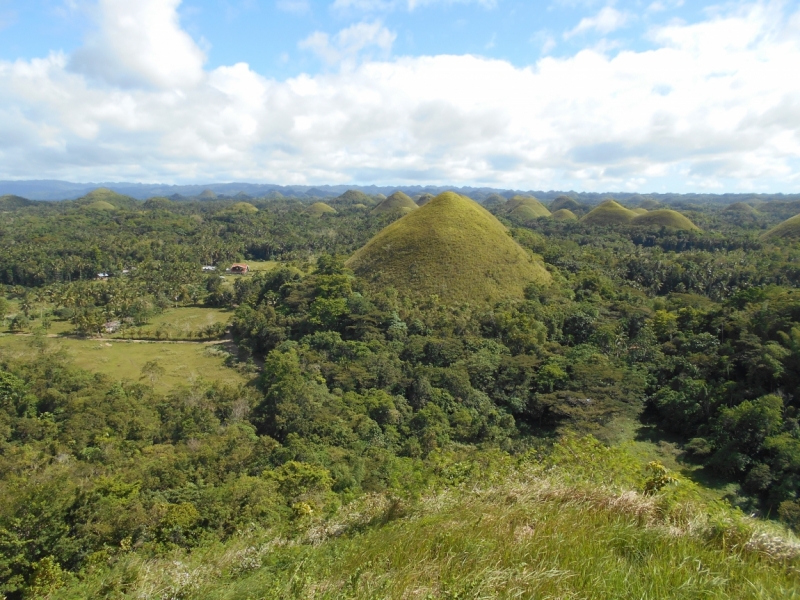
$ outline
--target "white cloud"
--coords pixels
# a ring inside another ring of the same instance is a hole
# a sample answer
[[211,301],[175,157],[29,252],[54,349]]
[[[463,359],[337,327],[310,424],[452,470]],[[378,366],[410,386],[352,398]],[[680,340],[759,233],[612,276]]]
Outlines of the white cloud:
[[188,34],[180,28],[177,8],[182,0],[100,0],[97,15],[99,31],[89,39],[86,45],[73,55],[70,66],[77,71],[113,84],[130,85],[145,84],[161,88],[179,88],[196,84],[203,78],[203,67],[205,55]]
[[[110,86],[69,68],[70,58],[58,52],[39,60],[0,61],[0,178],[173,181],[248,180],[288,183],[373,182],[481,183],[545,189],[765,189],[788,191],[800,185],[800,82],[790,75],[800,63],[800,11],[790,15],[778,5],[755,4],[691,25],[672,25],[651,30],[652,50],[609,55],[590,49],[565,57],[546,57],[527,69],[475,56],[435,56],[352,63],[345,69],[280,81],[263,77],[244,63],[202,71],[186,87],[154,87],[153,68],[145,61],[148,86]],[[381,26],[367,23],[367,30],[346,30],[311,47],[332,58],[350,57],[362,51],[358,38],[382,39]],[[185,33],[173,31],[163,44],[183,43]],[[386,40],[371,47],[386,50],[391,44]],[[201,57],[187,63],[199,69]]]
[[331,38],[327,33],[316,31],[298,44],[299,48],[312,51],[328,64],[353,63],[365,49],[376,48],[384,55],[388,55],[397,35],[386,28],[378,21],[358,23],[340,31]]
[[598,12],[596,16],[583,18],[576,27],[564,34],[564,38],[568,39],[577,35],[593,31],[603,34],[608,34],[625,26],[631,19],[631,15],[627,13],[619,11],[610,6],[606,6]]

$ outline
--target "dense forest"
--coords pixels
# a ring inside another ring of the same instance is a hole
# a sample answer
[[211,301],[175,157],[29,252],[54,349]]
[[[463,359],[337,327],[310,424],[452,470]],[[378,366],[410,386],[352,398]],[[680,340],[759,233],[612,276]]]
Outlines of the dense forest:
[[[40,597],[113,565],[128,553],[157,557],[223,542],[254,526],[289,533],[375,492],[407,499],[478,476],[479,465],[563,452],[564,440],[593,440],[599,449],[625,442],[624,423],[642,424],[679,447],[681,461],[703,477],[737,487],[726,501],[757,517],[800,530],[800,243],[790,236],[763,235],[800,211],[800,204],[778,201],[746,208],[704,203],[670,205],[698,226],[690,231],[654,224],[594,224],[581,218],[594,207],[572,201],[573,219],[534,218],[482,197],[520,247],[545,265],[552,281],[529,283],[522,296],[491,303],[416,296],[403,281],[380,286],[346,266],[346,259],[404,213],[373,210],[382,199],[355,192],[327,202],[333,211],[311,212],[309,198],[139,200],[102,192],[78,201],[0,204],[0,313],[8,333],[0,340],[25,338],[26,352],[0,347],[0,598]],[[191,307],[213,308],[230,314],[229,323],[194,332],[199,340],[230,340],[234,348],[227,362],[250,380],[237,386],[202,377],[167,390],[157,387],[160,365],[147,362],[138,379],[121,379],[76,366],[57,337],[103,337],[113,321],[121,336],[139,330],[165,311]],[[239,277],[224,275],[233,262],[270,262],[270,268]],[[656,492],[671,481],[667,475],[642,486]],[[121,598],[123,584],[102,594]]]

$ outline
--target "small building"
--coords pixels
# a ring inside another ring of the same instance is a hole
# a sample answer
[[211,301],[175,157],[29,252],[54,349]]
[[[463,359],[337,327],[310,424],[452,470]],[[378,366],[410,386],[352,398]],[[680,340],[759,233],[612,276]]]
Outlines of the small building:
[[212,272],[216,271],[216,266],[206,265],[208,266],[203,266],[202,269],[203,272]]
[[104,323],[104,329],[106,333],[116,333],[119,329],[121,325],[121,322],[117,320],[112,321]]
[[101,272],[97,274],[97,279],[100,280],[107,280],[110,276],[110,274],[106,272]]
[[230,269],[230,272],[234,274],[243,274],[249,272],[249,266],[246,264],[233,264]]

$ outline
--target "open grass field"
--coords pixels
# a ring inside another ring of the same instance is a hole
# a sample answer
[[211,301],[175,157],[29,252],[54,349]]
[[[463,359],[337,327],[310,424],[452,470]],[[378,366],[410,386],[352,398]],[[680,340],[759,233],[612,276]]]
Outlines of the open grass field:
[[200,307],[182,307],[166,310],[152,319],[146,326],[128,329],[123,332],[109,337],[122,338],[150,338],[157,337],[165,339],[190,339],[197,336],[205,329],[218,323],[227,323],[232,315],[232,311],[223,309]]
[[[102,373],[116,379],[140,380],[143,364],[156,359],[165,372],[155,383],[155,387],[161,391],[199,379],[222,382],[234,385],[247,382],[247,378],[236,370],[225,366],[223,353],[215,351],[214,345],[197,343],[135,342],[46,338],[46,343],[65,349],[76,365],[89,371]],[[0,335],[0,354],[9,353],[17,356],[36,355],[37,349],[33,344],[34,338],[28,336]]]

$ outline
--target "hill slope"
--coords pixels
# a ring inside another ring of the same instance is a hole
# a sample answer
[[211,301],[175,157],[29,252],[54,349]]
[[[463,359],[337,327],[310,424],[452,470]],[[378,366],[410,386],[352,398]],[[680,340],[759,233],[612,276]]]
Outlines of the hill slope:
[[236,202],[228,209],[232,212],[248,214],[258,213],[258,208],[252,204],[245,202]]
[[596,207],[582,218],[581,222],[590,225],[598,225],[602,226],[622,224],[626,224],[632,221],[637,215],[632,211],[624,207],[613,200],[606,200]]
[[13,195],[0,196],[0,210],[7,210],[25,207],[35,204],[35,202],[19,196]]
[[396,212],[407,212],[420,208],[410,197],[401,191],[396,191],[375,207],[371,212],[374,215],[391,213]]
[[800,215],[797,215],[786,220],[764,233],[761,237],[766,240],[786,238],[789,239],[795,239],[800,238]]
[[382,230],[348,260],[347,265],[360,275],[378,285],[395,287],[402,293],[422,297],[437,294],[446,301],[492,302],[501,298],[522,297],[526,284],[532,281],[549,282],[550,276],[543,266],[512,240],[501,223],[474,201],[451,192],[445,192],[423,207],[410,213]]
[[569,209],[562,208],[552,213],[552,218],[557,221],[564,221],[577,220],[577,216]]
[[659,226],[682,230],[700,230],[689,218],[673,210],[665,209],[660,210],[654,210],[640,215],[633,219],[632,224],[638,226]]
[[319,217],[325,214],[335,214],[337,211],[333,208],[327,204],[323,202],[315,202],[305,210],[308,214],[315,217]]
[[102,210],[111,210],[105,205],[110,205],[112,209],[120,208],[127,209],[133,209],[139,207],[140,203],[132,197],[123,195],[106,188],[98,188],[75,201],[76,204]]
[[578,210],[582,207],[578,202],[571,198],[564,195],[556,197],[550,206],[550,210],[554,212],[563,209],[571,211]]
[[551,213],[545,206],[535,198],[531,196],[524,196],[518,195],[512,197],[503,207],[503,211],[510,216],[525,220],[530,220],[543,217],[549,217]]
[[349,190],[330,201],[331,203],[340,206],[352,206],[360,204],[362,205],[371,206],[375,204],[374,200],[364,193],[357,190]]

